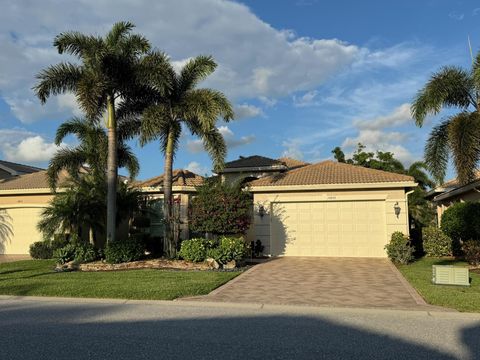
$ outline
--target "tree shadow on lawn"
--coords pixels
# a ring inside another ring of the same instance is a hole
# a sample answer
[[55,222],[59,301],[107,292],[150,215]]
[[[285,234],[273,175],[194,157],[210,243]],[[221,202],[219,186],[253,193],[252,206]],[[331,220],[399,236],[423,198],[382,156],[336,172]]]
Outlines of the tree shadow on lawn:
[[[21,302],[17,304],[0,306],[0,347],[4,359],[48,359],[52,358],[89,359],[149,358],[158,359],[317,359],[456,359],[451,355],[416,343],[338,323],[319,317],[299,315],[269,314],[262,313],[242,316],[191,316],[188,307],[182,308],[179,316],[174,318],[168,314],[156,314],[159,308],[153,306],[141,314],[135,313],[136,308],[129,305],[76,304],[72,305],[49,303],[38,304]],[[461,338],[472,359],[480,353],[480,326],[462,328]],[[161,316],[165,318],[146,320],[141,318],[151,310],[153,318]],[[210,314],[217,310],[211,308]]]

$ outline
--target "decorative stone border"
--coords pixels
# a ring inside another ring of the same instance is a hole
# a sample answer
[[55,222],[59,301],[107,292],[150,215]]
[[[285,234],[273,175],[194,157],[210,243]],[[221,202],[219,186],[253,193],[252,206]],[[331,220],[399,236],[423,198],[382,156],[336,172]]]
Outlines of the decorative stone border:
[[151,260],[147,260],[116,264],[111,264],[100,261],[96,262],[82,264],[78,265],[78,270],[86,272],[105,271],[125,270],[140,269],[162,269],[185,270],[209,270],[210,268],[207,263],[194,263],[181,260],[155,259]]

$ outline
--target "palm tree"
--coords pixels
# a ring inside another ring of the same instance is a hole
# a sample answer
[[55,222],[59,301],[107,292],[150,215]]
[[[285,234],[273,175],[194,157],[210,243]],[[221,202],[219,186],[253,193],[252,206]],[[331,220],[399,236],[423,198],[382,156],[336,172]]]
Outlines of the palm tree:
[[425,191],[435,186],[435,184],[430,178],[425,170],[429,170],[428,169],[425,163],[420,161],[412,163],[409,167],[404,173],[408,175],[413,177],[418,184],[418,187]]
[[[62,124],[57,129],[55,140],[56,145],[61,145],[62,141],[69,135],[75,135],[80,142],[78,146],[71,148],[64,147],[57,151],[50,161],[47,172],[50,184],[52,188],[56,187],[59,174],[63,170],[67,170],[70,176],[76,178],[80,175],[84,176],[84,165],[87,165],[89,171],[96,179],[103,180],[105,179],[107,164],[108,142],[107,135],[102,127],[88,120],[79,118],[74,118]],[[131,137],[131,131],[129,122],[119,119],[118,126],[118,138],[117,155],[119,167],[125,167],[128,171],[130,176],[133,178],[138,174],[139,168],[138,160],[129,146],[125,144],[125,140]]]
[[[215,70],[216,64],[211,56],[198,56],[188,61],[180,72],[176,72],[166,56],[162,53],[157,52],[150,55],[149,62],[164,70],[161,77],[152,76],[151,87],[160,90],[153,99],[154,103],[143,111],[140,132],[140,143],[143,145],[150,141],[159,140],[161,149],[164,155],[164,176],[163,180],[165,225],[164,230],[164,251],[166,256],[173,257],[176,252],[176,242],[172,230],[172,175],[173,161],[179,142],[183,126],[188,129],[190,133],[202,139],[206,150],[213,160],[215,169],[222,169],[227,149],[223,137],[215,125],[220,117],[229,122],[234,116],[232,107],[225,95],[218,91],[206,88],[197,88],[198,84]],[[165,81],[169,85],[165,87]]]
[[448,117],[439,124],[433,128],[425,147],[425,162],[429,170],[438,182],[443,182],[448,164],[449,159],[451,155],[460,182],[464,184],[473,180],[475,176],[475,170],[480,159],[480,52],[473,64],[472,70],[468,71],[454,66],[446,66],[432,76],[423,88],[417,94],[411,107],[412,115],[418,127],[422,126],[427,115],[436,115],[444,108],[455,107],[461,109],[460,113]]
[[46,68],[37,75],[39,82],[34,88],[37,95],[43,104],[52,95],[68,92],[73,92],[81,108],[91,121],[98,121],[103,113],[107,112],[108,143],[107,162],[107,184],[108,188],[107,203],[107,241],[115,240],[116,192],[118,172],[117,155],[117,131],[116,102],[122,100],[127,100],[138,95],[142,87],[139,75],[140,64],[143,56],[150,50],[150,44],[146,38],[140,35],[130,33],[135,26],[129,22],[117,22],[105,37],[87,35],[77,32],[68,32],[59,34],[54,41],[54,45],[60,54],[65,53],[77,57],[80,63],[64,62]]

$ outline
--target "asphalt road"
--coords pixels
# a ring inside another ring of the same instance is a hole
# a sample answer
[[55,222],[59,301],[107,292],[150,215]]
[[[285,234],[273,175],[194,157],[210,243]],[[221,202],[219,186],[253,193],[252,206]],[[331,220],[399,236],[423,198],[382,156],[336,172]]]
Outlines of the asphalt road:
[[19,299],[0,297],[0,359],[36,359],[275,359],[480,359],[480,314],[435,313],[333,308],[307,308],[163,302],[137,302],[35,299]]

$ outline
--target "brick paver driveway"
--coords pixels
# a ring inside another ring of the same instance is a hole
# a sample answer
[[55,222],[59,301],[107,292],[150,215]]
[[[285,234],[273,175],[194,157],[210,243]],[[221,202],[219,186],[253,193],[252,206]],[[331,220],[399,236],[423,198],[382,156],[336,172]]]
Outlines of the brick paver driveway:
[[196,298],[193,300],[206,301],[237,302],[291,305],[365,307],[380,307],[400,309],[422,310],[435,308],[427,305],[424,301],[407,282],[393,265],[387,259],[347,258],[305,258],[285,257],[272,260],[257,266],[206,296]]
[[13,262],[13,261],[28,260],[32,258],[28,255],[4,255],[0,254],[0,263]]

